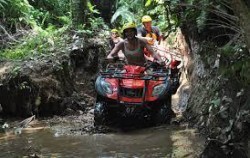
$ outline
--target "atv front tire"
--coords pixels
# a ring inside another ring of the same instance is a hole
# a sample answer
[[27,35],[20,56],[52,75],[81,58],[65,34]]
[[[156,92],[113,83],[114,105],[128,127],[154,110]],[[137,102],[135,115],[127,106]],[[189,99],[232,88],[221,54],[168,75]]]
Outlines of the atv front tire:
[[156,110],[154,115],[153,118],[154,124],[158,125],[170,123],[171,119],[171,118],[175,117],[175,113],[173,111],[171,107],[171,96],[168,96],[167,99],[160,108]]
[[96,126],[100,125],[104,125],[106,122],[106,114],[107,116],[106,112],[107,114],[105,107],[105,103],[103,102],[96,102],[94,109],[94,125]]

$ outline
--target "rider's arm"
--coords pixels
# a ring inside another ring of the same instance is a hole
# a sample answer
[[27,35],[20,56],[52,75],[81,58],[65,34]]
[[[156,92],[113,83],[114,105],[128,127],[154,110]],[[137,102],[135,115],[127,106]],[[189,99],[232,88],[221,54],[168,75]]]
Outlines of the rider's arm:
[[164,63],[164,62],[161,58],[158,53],[155,52],[151,46],[143,41],[142,42],[146,45],[144,46],[148,49],[147,50],[151,52],[154,58],[158,60],[160,63]]
[[148,40],[152,40],[153,39],[149,37],[145,37],[139,36],[137,35],[136,37],[142,40],[143,40],[146,44]]
[[115,45],[114,49],[112,49],[112,50],[107,57],[107,59],[113,59],[114,56],[117,56],[119,51],[122,50],[124,43],[124,41],[123,41],[119,42],[119,43]]
[[137,28],[137,33],[136,37],[142,40],[147,43],[148,40],[152,40],[153,39],[149,37],[145,37],[147,32],[146,32],[145,28],[144,30],[142,26]]
[[142,28],[141,27],[137,27],[137,37],[142,37]]

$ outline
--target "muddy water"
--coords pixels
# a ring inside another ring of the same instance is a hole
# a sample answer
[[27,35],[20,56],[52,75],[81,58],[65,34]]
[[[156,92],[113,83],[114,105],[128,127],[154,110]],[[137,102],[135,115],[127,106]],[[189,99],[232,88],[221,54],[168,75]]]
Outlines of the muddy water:
[[39,128],[31,130],[23,130],[21,134],[16,135],[11,132],[7,132],[4,134],[0,134],[0,157],[8,158],[9,157],[14,157],[33,156],[37,155],[40,157],[89,157],[87,158],[94,157],[108,158],[115,157],[167,157],[186,157],[191,158],[196,157],[202,149],[203,141],[193,130],[175,126],[163,126],[159,127],[156,127],[126,132],[114,132],[102,134],[87,134],[87,133],[79,135],[58,135],[55,129],[47,128]]

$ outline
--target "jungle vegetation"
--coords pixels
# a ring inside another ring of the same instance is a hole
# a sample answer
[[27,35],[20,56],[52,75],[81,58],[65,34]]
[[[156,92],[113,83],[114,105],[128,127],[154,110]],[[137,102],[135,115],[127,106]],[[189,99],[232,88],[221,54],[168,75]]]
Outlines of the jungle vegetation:
[[[104,36],[108,34],[109,29],[115,27],[120,29],[123,24],[128,21],[135,21],[139,26],[142,15],[150,15],[154,20],[154,24],[158,25],[166,38],[179,27],[185,35],[187,40],[195,39],[202,44],[218,48],[218,50],[223,58],[223,73],[238,76],[240,81],[248,85],[250,80],[249,73],[250,27],[250,3],[246,0],[112,0],[108,1],[102,0],[45,0],[41,1],[33,0],[0,0],[0,58],[6,60],[22,60],[36,56],[52,54],[60,49],[70,42],[72,34],[77,33],[87,37],[92,37],[100,33]],[[208,52],[213,57],[219,52]]]

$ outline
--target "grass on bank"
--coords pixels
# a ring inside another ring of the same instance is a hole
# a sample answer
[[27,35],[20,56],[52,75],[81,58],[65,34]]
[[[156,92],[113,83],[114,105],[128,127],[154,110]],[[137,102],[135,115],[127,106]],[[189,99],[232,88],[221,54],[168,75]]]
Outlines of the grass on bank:
[[91,22],[91,26],[87,26],[84,24],[73,28],[72,23],[63,26],[63,27],[59,28],[53,25],[48,26],[45,30],[40,27],[36,26],[31,30],[30,30],[29,34],[25,36],[18,40],[19,42],[12,46],[9,45],[6,49],[0,50],[0,59],[13,60],[24,60],[43,55],[49,55],[53,53],[64,52],[68,50],[72,43],[72,39],[75,34],[80,35],[80,37],[87,37],[91,38],[98,33],[103,30],[108,30],[108,26],[104,22],[104,21],[99,18],[90,18]]
[[64,47],[65,47],[66,43],[68,40],[68,36],[64,36],[66,35],[64,34],[68,29],[68,27],[63,27],[58,29],[53,26],[50,26],[44,30],[38,27],[34,28],[36,29],[31,30],[29,34],[19,39],[19,42],[15,45],[9,48],[2,50],[1,51],[0,56],[2,59],[13,60],[20,60],[27,59],[34,56],[39,56],[39,55],[52,53],[58,49]]

